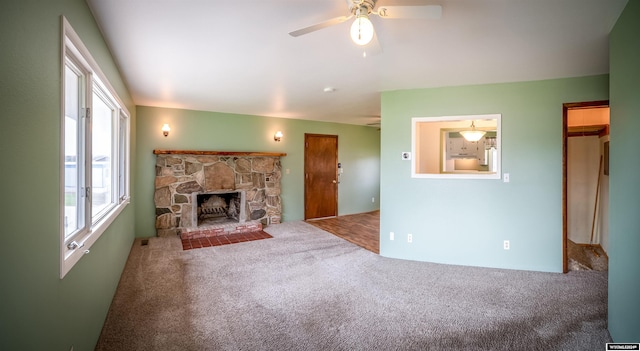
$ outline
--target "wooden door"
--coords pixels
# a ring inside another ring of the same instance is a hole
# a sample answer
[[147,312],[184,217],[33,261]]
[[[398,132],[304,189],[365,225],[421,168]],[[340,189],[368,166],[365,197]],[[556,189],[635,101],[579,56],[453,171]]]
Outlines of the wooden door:
[[305,219],[311,219],[337,216],[338,162],[338,136],[334,135],[305,134],[305,147],[304,160],[305,182]]

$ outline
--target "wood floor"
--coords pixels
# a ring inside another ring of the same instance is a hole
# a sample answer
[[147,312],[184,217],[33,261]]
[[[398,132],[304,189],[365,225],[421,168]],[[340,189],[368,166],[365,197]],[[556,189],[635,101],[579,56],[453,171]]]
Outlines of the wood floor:
[[307,220],[306,222],[355,244],[375,253],[379,255],[379,241],[380,211],[373,211],[366,213],[342,216],[324,219],[312,220]]

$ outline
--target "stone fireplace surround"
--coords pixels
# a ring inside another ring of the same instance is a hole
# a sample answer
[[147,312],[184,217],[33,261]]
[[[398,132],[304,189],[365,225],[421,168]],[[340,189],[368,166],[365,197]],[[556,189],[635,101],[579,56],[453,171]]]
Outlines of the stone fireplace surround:
[[[281,168],[280,159],[286,153],[204,151],[190,150],[153,150],[156,157],[155,188],[154,199],[156,210],[156,231],[158,236],[180,235],[189,238],[240,233],[261,230],[263,225],[280,223],[282,214],[280,191]],[[197,218],[194,214],[198,212],[197,194],[239,193],[244,197],[244,212],[244,217],[218,224],[206,224],[199,226]]]

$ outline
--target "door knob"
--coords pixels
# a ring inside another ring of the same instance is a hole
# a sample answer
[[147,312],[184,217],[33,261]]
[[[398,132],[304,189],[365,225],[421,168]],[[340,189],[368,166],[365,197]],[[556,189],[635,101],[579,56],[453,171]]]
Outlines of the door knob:
[[335,180],[331,181],[335,184],[338,182]]

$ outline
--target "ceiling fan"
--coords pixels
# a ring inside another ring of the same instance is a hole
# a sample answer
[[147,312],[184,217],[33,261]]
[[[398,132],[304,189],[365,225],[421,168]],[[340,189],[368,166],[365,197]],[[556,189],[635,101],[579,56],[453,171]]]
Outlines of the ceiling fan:
[[376,40],[374,28],[368,16],[374,15],[386,19],[440,19],[442,15],[442,5],[429,5],[422,0],[347,0],[349,14],[344,16],[337,17],[303,28],[290,32],[291,36],[296,37],[347,21],[354,17],[355,19],[351,26],[350,36],[353,41],[358,45],[364,46]]

